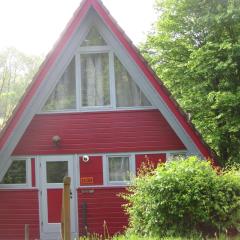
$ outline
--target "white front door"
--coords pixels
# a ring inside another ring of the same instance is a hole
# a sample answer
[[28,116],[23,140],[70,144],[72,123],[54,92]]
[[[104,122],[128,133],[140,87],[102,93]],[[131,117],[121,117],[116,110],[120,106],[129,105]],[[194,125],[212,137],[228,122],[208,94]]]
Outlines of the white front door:
[[61,217],[62,199],[63,179],[66,175],[71,177],[71,202],[70,200],[71,208],[71,226],[72,238],[76,237],[77,233],[77,222],[76,195],[76,191],[74,173],[74,157],[70,155],[62,155],[60,156],[44,156],[40,157],[39,162],[39,166],[40,172],[39,176],[40,180],[41,218],[41,240],[56,240],[60,239],[61,225]]

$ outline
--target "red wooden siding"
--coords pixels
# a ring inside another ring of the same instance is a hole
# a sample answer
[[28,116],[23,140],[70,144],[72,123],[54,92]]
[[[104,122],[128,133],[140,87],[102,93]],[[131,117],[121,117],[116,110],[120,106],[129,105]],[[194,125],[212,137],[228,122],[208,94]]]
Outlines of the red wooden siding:
[[39,239],[40,234],[39,233],[39,213],[38,194],[38,190],[0,190],[0,239],[3,240],[7,239],[10,240],[20,240],[24,239],[24,225],[29,223],[30,233],[30,240]]
[[102,160],[102,156],[89,156],[89,160],[88,162],[84,162],[82,159],[82,157],[80,157],[80,183],[82,186],[85,185],[102,185],[103,183],[103,171]]
[[60,223],[61,221],[61,217],[62,199],[62,189],[48,189],[47,192],[48,216],[48,222],[51,223]]
[[167,161],[166,160],[166,154],[139,154],[135,156],[136,162],[136,167],[137,173],[138,171],[144,163],[148,164],[148,162],[152,163],[154,167],[156,167],[158,163],[163,162]]
[[110,234],[112,235],[118,232],[122,232],[124,230],[124,226],[127,226],[128,222],[127,214],[126,216],[122,209],[121,205],[125,203],[123,199],[116,195],[119,193],[125,191],[125,188],[96,188],[82,189],[78,189],[78,206],[79,226],[79,230],[80,234],[84,233],[83,207],[83,202],[86,202],[87,207],[86,208],[86,220],[89,233],[94,233],[103,234],[104,229],[103,228],[103,224],[106,220],[107,227]]
[[[158,110],[140,110],[136,111],[101,112],[87,113],[57,114],[36,115],[29,126],[16,148],[13,155],[59,154],[90,153],[121,152],[146,151],[177,150],[181,150],[185,149],[184,145],[171,128],[167,122]],[[52,137],[58,134],[61,138],[61,142],[59,147],[54,147],[52,143]]]

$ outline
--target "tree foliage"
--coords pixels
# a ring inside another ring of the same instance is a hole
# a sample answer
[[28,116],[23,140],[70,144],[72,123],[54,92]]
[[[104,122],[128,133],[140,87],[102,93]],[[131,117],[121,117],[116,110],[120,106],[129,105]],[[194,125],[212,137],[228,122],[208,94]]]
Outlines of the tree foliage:
[[221,163],[225,165],[226,161],[240,161],[240,0],[156,0],[156,6],[159,16],[154,28],[153,32],[149,34],[146,42],[142,47],[142,52],[149,61],[159,76],[170,90],[186,112],[190,113],[193,122],[209,144],[219,154]]
[[14,48],[9,48],[0,52],[0,130],[4,125],[7,120],[12,113],[13,110],[23,94],[26,88],[32,79],[37,70],[39,66],[41,61],[41,57],[32,56],[28,56],[19,51]]
[[215,171],[209,162],[200,160],[195,157],[190,157],[187,159],[175,159],[176,161],[167,162],[166,164],[160,164],[155,171],[151,171],[147,174],[142,174],[134,180],[133,186],[129,187],[129,192],[122,196],[130,202],[125,206],[130,220],[130,233],[138,234],[141,236],[153,236],[162,237],[176,235],[185,236],[189,236],[194,233],[202,234],[211,233],[225,233],[226,229],[235,228],[239,229],[240,213],[240,175],[237,167],[219,172]]

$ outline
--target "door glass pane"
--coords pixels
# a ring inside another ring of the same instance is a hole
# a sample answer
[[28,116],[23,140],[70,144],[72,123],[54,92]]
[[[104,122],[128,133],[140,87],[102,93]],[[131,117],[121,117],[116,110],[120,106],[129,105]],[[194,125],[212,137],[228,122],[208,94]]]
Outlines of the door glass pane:
[[68,175],[68,161],[58,161],[54,162],[46,162],[46,167],[47,183],[63,183],[63,178]]
[[81,88],[82,106],[103,106],[110,105],[110,99],[109,76],[109,60],[108,53],[101,53],[97,54],[81,54]]
[[44,107],[43,106],[43,111],[65,110],[70,109],[75,109],[76,107],[76,94],[75,71],[75,60],[73,57],[73,59],[63,74],[57,85],[52,93],[48,99]]
[[109,164],[109,181],[130,181],[130,170],[129,157],[110,157],[108,158]]
[[137,85],[132,78],[128,72],[116,56],[115,55],[114,61],[115,75],[116,85],[116,89],[117,107],[124,107],[145,106],[151,106],[150,102],[149,102],[144,94]]

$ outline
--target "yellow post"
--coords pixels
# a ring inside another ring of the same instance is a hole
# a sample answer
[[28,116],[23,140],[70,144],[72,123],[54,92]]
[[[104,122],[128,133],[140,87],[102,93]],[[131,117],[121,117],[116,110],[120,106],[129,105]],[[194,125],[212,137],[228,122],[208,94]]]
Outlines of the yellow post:
[[70,213],[70,188],[71,178],[69,177],[64,177],[64,181],[63,179],[64,185],[62,203],[62,208],[61,227],[61,231],[63,240],[71,240],[71,232]]

